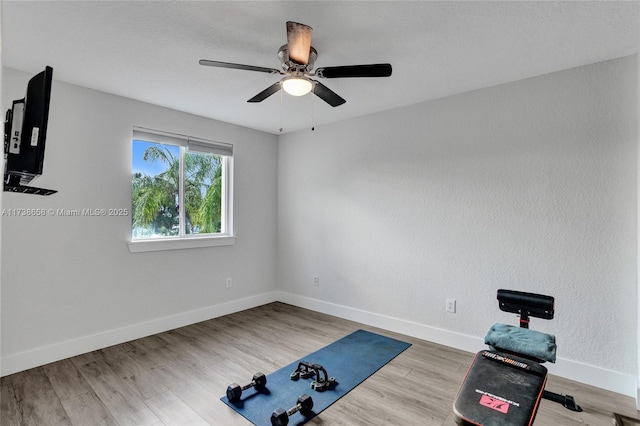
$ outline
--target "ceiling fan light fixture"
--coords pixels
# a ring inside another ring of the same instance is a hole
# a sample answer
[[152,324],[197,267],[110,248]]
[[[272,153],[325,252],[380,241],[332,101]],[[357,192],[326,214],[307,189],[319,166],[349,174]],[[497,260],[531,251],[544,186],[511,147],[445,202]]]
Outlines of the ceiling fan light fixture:
[[290,76],[283,79],[282,83],[282,87],[285,91],[291,95],[296,96],[302,96],[307,94],[311,92],[313,88],[313,82],[309,79],[304,77],[294,76]]
[[293,96],[303,96],[311,92],[333,108],[343,104],[347,101],[319,81],[309,77],[317,77],[322,79],[374,77],[389,77],[392,73],[391,64],[387,63],[337,66],[318,68],[312,73],[318,52],[311,44],[312,28],[304,24],[287,21],[287,43],[279,48],[277,56],[280,60],[282,70],[257,66],[201,59],[201,65],[223,68],[227,68],[281,75],[284,77],[246,101],[250,103],[259,103],[276,93],[284,91]]

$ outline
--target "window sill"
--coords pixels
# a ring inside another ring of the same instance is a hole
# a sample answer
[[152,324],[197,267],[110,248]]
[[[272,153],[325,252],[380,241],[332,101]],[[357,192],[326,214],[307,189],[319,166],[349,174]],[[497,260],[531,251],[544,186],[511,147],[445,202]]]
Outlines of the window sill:
[[168,239],[138,240],[128,242],[129,251],[132,253],[182,249],[234,245],[236,236],[226,236],[204,237],[194,237],[178,239]]

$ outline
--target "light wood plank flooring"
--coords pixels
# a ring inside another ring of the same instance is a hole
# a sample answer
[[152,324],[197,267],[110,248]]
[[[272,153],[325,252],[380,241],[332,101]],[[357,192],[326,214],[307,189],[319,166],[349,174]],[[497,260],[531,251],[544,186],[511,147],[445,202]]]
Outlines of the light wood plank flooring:
[[[316,426],[359,425],[455,425],[451,404],[473,356],[469,353],[280,303],[275,303],[96,351],[1,378],[0,425],[133,425],[251,425],[219,400],[230,382],[248,382],[255,371],[270,373],[360,328],[410,342],[412,346],[309,423]],[[553,402],[542,400],[535,425],[612,425],[612,412],[638,417],[634,401],[628,397],[553,376],[548,379],[547,389],[573,395],[585,412],[574,413]]]

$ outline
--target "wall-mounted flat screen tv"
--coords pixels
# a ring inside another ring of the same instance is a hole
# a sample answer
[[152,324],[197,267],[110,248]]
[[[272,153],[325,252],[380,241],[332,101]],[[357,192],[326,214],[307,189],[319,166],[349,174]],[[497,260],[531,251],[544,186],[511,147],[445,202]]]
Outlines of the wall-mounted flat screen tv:
[[4,191],[18,192],[43,195],[50,195],[58,191],[54,190],[39,188],[28,185],[32,180],[42,174],[43,168],[51,92],[53,68],[47,66],[45,70],[31,78],[28,83],[26,93],[24,98],[13,101],[12,106],[6,113],[5,126],[5,162]]

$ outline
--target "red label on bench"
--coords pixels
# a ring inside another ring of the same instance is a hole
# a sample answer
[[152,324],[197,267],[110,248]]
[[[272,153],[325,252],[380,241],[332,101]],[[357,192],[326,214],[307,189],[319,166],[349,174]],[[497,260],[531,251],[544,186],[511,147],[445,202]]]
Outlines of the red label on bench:
[[506,414],[508,412],[509,406],[507,402],[492,398],[486,395],[482,395],[480,399],[479,404],[493,409]]

